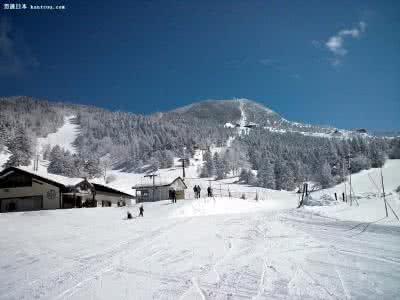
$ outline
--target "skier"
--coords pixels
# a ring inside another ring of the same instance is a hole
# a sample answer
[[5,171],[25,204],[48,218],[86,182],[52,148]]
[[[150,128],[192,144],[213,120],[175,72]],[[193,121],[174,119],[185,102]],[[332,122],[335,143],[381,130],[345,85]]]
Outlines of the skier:
[[201,196],[201,187],[199,186],[197,186],[197,194],[198,192],[197,198],[200,198]]
[[196,184],[193,188],[194,194],[196,199],[197,197],[198,199],[198,189]]
[[210,186],[207,188],[208,196],[208,197],[212,197],[212,188]]
[[143,215],[144,209],[142,204],[139,208],[139,216],[143,217]]

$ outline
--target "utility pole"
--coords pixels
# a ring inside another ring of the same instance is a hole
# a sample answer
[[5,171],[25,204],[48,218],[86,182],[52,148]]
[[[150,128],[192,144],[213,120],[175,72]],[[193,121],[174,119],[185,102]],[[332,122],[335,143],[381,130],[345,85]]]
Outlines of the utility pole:
[[385,194],[384,183],[383,178],[382,167],[380,168],[381,182],[383,194],[383,196],[385,207],[386,217],[388,217],[388,212],[386,199]]
[[181,158],[182,164],[182,179],[185,180],[185,169],[186,165],[185,167],[186,157],[186,147],[183,147],[183,158]]
[[349,190],[350,194],[350,206],[352,206],[352,185],[351,168],[351,154],[349,153],[346,158],[347,158],[348,162],[349,178],[350,192]]
[[182,171],[183,181],[185,178],[185,160],[187,159],[183,158],[182,163]]
[[38,171],[39,155],[38,153],[37,155],[37,151],[34,156],[33,165],[33,171],[36,172]]
[[155,177],[159,175],[153,173],[153,174],[146,175],[143,177],[148,177],[153,180],[152,195],[152,200],[154,203],[155,199]]
[[344,160],[342,163],[342,171],[343,175],[342,175],[344,179],[344,184],[345,194],[344,192],[345,198],[342,200],[345,201],[347,204],[347,175],[345,171],[345,164],[346,164]]

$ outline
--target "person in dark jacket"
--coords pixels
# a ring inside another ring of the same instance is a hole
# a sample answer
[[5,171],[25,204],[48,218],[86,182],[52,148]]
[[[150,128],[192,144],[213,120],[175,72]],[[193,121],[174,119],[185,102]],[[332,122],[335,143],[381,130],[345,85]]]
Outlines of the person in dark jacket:
[[177,201],[176,196],[176,192],[174,188],[172,191],[172,197],[173,203],[176,203],[176,199]]
[[198,193],[197,198],[199,198],[201,197],[201,187],[199,186],[197,186],[197,195]]
[[143,217],[143,215],[144,209],[142,204],[139,208],[139,216]]
[[197,197],[198,199],[198,188],[196,184],[193,188],[194,194],[196,199]]
[[208,197],[212,197],[212,188],[209,186],[207,189]]

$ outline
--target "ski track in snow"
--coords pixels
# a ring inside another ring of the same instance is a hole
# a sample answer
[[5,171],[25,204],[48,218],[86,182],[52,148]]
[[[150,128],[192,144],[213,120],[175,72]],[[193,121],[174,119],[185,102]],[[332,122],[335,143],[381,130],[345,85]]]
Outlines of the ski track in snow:
[[[299,299],[374,299],[382,297],[393,298],[399,295],[400,253],[399,245],[400,227],[384,226],[372,223],[361,235],[352,236],[352,232],[358,228],[354,222],[335,220],[313,214],[304,210],[259,211],[250,213],[178,218],[170,216],[176,208],[191,204],[182,202],[174,205],[165,202],[145,207],[145,218],[129,221],[121,219],[127,208],[104,208],[46,212],[39,216],[32,213],[20,213],[1,215],[0,226],[4,229],[0,232],[2,257],[0,261],[0,298],[93,299],[254,299],[286,298]],[[10,236],[10,232],[21,225],[26,231],[24,236]],[[15,253],[16,245],[25,245],[22,257]],[[49,229],[45,235],[45,224],[56,224],[54,231]],[[4,226],[12,220],[20,220],[12,227]],[[32,226],[24,227],[33,222]]]

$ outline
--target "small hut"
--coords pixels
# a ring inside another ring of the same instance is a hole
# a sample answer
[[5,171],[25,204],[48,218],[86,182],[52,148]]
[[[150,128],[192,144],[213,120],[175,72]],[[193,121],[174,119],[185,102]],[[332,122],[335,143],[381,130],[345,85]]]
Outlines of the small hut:
[[171,182],[163,182],[143,184],[131,187],[136,190],[136,203],[143,202],[151,202],[156,201],[165,200],[169,199],[170,190],[174,189],[176,192],[176,196],[177,200],[185,199],[185,189],[187,189],[186,185],[181,177],[177,177]]

